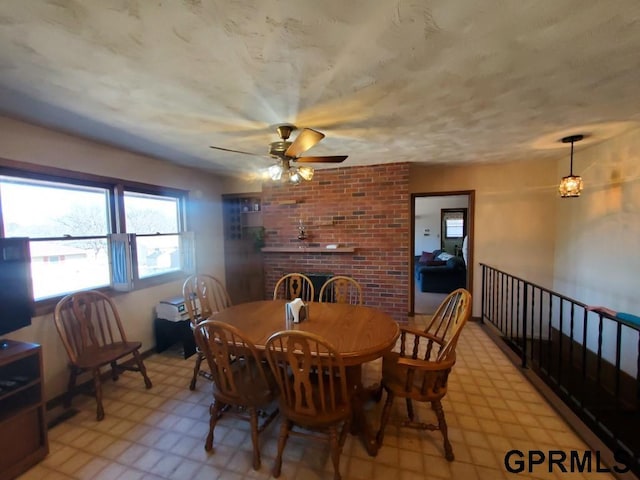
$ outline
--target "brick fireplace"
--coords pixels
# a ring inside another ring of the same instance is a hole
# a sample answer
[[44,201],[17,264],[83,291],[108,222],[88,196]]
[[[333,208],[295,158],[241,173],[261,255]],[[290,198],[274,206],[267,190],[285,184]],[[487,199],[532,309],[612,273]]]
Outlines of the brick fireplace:
[[[267,183],[263,185],[262,211],[265,230],[265,247],[274,251],[263,253],[265,272],[265,296],[270,299],[277,279],[289,272],[322,273],[351,276],[362,284],[365,304],[377,307],[387,312],[397,320],[406,321],[408,309],[410,262],[409,252],[410,240],[410,199],[408,189],[409,163],[316,170],[314,180],[296,186]],[[298,229],[301,219],[307,236],[305,240],[298,240]],[[329,244],[337,244],[341,247],[333,251],[325,248]]]

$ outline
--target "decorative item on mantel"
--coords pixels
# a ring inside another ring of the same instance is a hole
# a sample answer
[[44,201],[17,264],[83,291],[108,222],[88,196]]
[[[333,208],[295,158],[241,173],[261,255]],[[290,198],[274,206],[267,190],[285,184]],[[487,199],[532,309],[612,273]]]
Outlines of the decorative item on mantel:
[[297,228],[298,230],[298,234],[297,236],[298,240],[303,241],[307,239],[306,227],[305,226],[302,220],[303,219],[299,219],[299,224]]

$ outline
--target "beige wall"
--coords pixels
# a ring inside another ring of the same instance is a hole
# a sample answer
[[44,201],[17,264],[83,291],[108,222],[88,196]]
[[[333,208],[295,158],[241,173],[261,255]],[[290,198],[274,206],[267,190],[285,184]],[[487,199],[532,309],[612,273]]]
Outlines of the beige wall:
[[[449,166],[410,166],[409,193],[437,193],[467,190],[475,190],[474,249],[474,315],[480,315],[481,271],[478,263],[485,263],[590,304],[602,304],[617,310],[638,313],[640,257],[637,253],[640,245],[640,129],[583,150],[576,149],[573,171],[583,175],[586,190],[580,199],[559,199],[556,190],[560,177],[567,174],[566,155],[560,155],[554,160],[493,165]],[[190,190],[190,224],[196,235],[199,270],[224,277],[221,193],[262,190],[260,184],[218,178],[207,174],[6,118],[0,116],[0,157],[15,160]],[[53,326],[51,315],[33,318],[32,326],[7,335],[11,339],[42,343],[45,362],[46,396],[50,398],[64,391],[67,378],[66,357]],[[130,337],[143,340],[143,349],[152,348],[154,343],[152,329],[153,307],[159,299],[180,293],[180,281],[117,296],[116,301],[127,322]]]
[[[585,185],[582,197],[559,200],[557,216],[554,290],[591,305],[603,305],[616,310],[640,315],[640,129],[636,129],[582,150],[577,142],[574,154],[574,173],[582,176]],[[558,165],[557,178],[568,174],[568,158]]]
[[411,193],[434,193],[470,190],[475,190],[475,215],[471,239],[473,243],[473,287],[474,297],[473,316],[479,316],[481,312],[481,262],[547,287],[553,287],[553,264],[555,244],[557,196],[556,192],[557,170],[556,160],[531,162],[518,162],[496,165],[436,166],[424,166],[412,165],[409,188]]
[[[561,199],[558,206],[554,290],[590,305],[602,305],[614,310],[640,315],[640,129],[635,129],[601,143],[582,148],[577,143],[574,155],[574,173],[583,176],[584,189],[580,198]],[[638,334],[625,327],[622,331],[621,368],[632,375],[637,373],[637,356]],[[615,363],[616,330],[612,321],[603,323],[602,356],[611,363]],[[599,323],[594,315],[589,319],[587,341],[590,349],[597,352]],[[558,178],[568,174],[568,159],[559,162]],[[582,328],[578,324],[574,333],[579,339],[582,335]],[[564,324],[565,333],[569,333],[570,326]]]
[[[190,191],[189,217],[191,230],[195,231],[196,235],[198,269],[224,278],[224,268],[221,197],[222,181],[214,176],[192,169],[182,168],[165,162],[20,122],[0,116],[0,157],[13,160],[147,183],[182,189]],[[143,341],[143,351],[152,348],[155,344],[152,325],[154,306],[160,299],[181,294],[181,282],[173,282],[114,297],[129,337]],[[38,343],[43,345],[46,398],[50,399],[64,391],[68,377],[66,366],[67,358],[54,327],[52,314],[33,318],[31,326],[6,335],[9,339]]]
[[262,181],[253,179],[254,180],[249,180],[237,177],[228,177],[224,181],[222,194],[234,193],[238,194],[241,193],[245,193],[262,192]]

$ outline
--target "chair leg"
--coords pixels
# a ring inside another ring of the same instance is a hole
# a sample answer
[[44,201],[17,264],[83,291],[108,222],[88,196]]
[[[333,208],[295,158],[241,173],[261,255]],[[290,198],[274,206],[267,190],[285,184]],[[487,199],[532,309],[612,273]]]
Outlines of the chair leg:
[[448,434],[447,425],[445,419],[445,415],[440,400],[432,401],[432,406],[436,414],[438,421],[439,429],[442,433],[444,441],[445,458],[449,461],[454,461],[454,456],[451,445],[448,438]]
[[413,422],[415,417],[414,412],[412,401],[409,397],[405,398],[407,410],[407,415],[410,421]]
[[220,417],[225,404],[222,403],[216,400],[210,405],[210,427],[205,443],[205,451],[211,451],[213,447],[214,431],[217,421]]
[[67,393],[64,399],[64,404],[63,404],[65,408],[70,408],[71,406],[72,399],[75,388],[76,381],[78,373],[77,369],[73,365],[70,368],[70,375],[68,385]]
[[117,368],[117,363],[114,361],[110,363],[111,369],[111,373],[112,379],[113,381],[117,381],[119,376],[118,373]]
[[351,418],[349,417],[344,423],[342,429],[339,440],[339,443],[341,448],[343,447],[346,440],[347,434],[349,431],[351,422]]
[[150,379],[147,374],[143,361],[138,351],[137,350],[133,352],[133,353],[136,363],[137,361],[138,368],[144,379],[144,381],[146,389],[148,389],[152,388],[152,383]]
[[282,457],[285,446],[289,435],[289,431],[291,427],[291,422],[288,420],[283,420],[281,426],[280,432],[278,440],[278,450],[273,469],[272,473],[275,478],[279,477],[281,473]]
[[249,408],[250,416],[251,434],[253,449],[253,470],[259,470],[261,465],[258,429],[258,413],[256,407]]
[[331,453],[332,462],[334,467],[334,480],[341,480],[341,477],[339,469],[339,462],[340,458],[341,448],[338,437],[337,426],[333,425],[329,428],[329,433]]
[[196,381],[198,376],[198,372],[200,371],[202,360],[203,362],[203,354],[199,351],[197,351],[196,355],[196,359],[194,368],[193,375],[189,388],[191,389],[189,390],[195,390],[196,386]]
[[381,398],[382,398],[383,388],[382,384],[377,384],[375,387],[374,392],[373,390],[372,398],[376,403],[380,402]]
[[387,398],[383,409],[379,431],[377,433],[376,438],[376,442],[378,447],[382,446],[384,435],[385,429],[389,419],[392,405],[394,400],[394,395],[391,391],[387,390]]
[[102,400],[102,391],[100,373],[100,369],[98,368],[93,370],[93,375],[95,394],[97,405],[97,412],[96,417],[98,421],[103,420],[104,416],[104,410]]

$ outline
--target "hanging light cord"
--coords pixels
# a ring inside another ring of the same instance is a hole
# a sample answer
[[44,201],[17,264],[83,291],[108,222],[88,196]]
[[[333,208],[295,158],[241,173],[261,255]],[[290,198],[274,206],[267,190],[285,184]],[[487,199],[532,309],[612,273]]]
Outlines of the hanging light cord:
[[570,162],[570,176],[573,176],[572,165],[573,167],[573,160],[574,146],[574,142],[572,139],[571,143],[571,147]]

